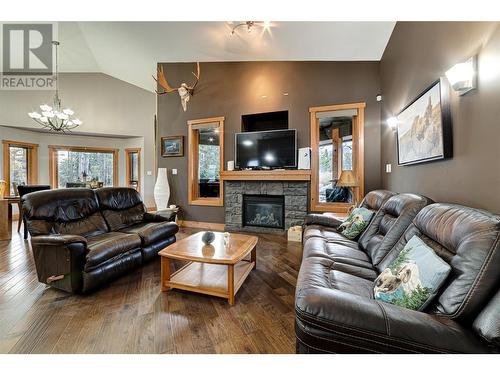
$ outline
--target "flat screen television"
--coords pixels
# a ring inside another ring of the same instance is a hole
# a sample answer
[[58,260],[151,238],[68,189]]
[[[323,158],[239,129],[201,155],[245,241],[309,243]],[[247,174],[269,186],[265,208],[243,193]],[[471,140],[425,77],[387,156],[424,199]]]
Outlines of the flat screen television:
[[287,129],[285,130],[277,130],[239,133],[235,134],[235,167],[241,169],[252,168],[256,169],[267,168],[297,168],[297,142],[295,129]]

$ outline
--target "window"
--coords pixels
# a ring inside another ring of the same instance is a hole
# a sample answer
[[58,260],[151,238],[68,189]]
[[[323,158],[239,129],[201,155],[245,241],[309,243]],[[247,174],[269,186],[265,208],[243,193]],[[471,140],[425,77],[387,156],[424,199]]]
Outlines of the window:
[[4,178],[8,187],[7,194],[12,196],[17,194],[17,185],[38,184],[38,145],[29,143],[3,140]]
[[141,174],[140,170],[141,156],[140,158],[141,148],[130,148],[125,150],[126,158],[126,186],[134,188],[140,192],[141,188]]
[[212,118],[188,121],[189,133],[189,178],[188,185],[189,203],[194,205],[223,206],[223,186],[220,177],[220,173],[223,168],[223,129],[224,117]]
[[118,176],[118,149],[105,149],[89,147],[55,146],[49,146],[50,164],[50,174],[51,186],[56,188],[77,187],[88,187],[117,186]]

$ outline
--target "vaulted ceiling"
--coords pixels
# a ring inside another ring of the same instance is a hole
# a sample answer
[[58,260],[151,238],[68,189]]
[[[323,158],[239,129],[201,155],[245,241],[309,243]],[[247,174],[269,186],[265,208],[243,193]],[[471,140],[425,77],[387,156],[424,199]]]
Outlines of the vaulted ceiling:
[[157,62],[270,61],[376,61],[380,60],[396,22],[272,22],[269,32],[257,26],[250,34],[244,28],[238,29],[234,35],[230,35],[231,29],[237,23],[219,22],[59,22],[58,27],[58,38],[61,43],[60,50],[60,72],[101,72],[153,92],[155,85],[151,77],[155,72]]

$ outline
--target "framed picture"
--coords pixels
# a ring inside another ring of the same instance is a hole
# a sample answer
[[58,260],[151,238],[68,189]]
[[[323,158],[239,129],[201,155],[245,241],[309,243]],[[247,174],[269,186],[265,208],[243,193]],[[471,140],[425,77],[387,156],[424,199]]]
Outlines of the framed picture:
[[439,160],[452,157],[452,147],[451,116],[449,104],[449,94],[447,85],[439,80],[435,82],[414,100],[403,109],[397,116],[397,131],[398,165],[408,165]]
[[184,155],[183,148],[183,142],[184,136],[180,135],[181,136],[171,136],[161,137],[161,157],[175,157]]

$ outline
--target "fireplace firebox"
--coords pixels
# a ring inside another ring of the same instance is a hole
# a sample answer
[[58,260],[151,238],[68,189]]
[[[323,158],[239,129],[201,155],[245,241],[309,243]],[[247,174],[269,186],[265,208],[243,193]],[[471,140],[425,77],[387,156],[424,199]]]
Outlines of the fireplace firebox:
[[243,197],[243,205],[242,226],[266,227],[271,228],[284,229],[285,207],[283,195],[245,195]]

